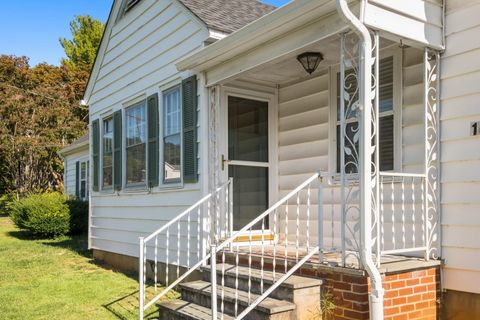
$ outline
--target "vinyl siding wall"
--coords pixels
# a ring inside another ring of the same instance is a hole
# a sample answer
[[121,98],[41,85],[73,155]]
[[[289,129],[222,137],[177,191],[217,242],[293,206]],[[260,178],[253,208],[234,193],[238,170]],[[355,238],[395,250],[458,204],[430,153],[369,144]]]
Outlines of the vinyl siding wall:
[[480,137],[470,137],[470,123],[480,120],[480,34],[480,5],[478,1],[448,0],[446,22],[446,50],[442,57],[441,72],[441,178],[442,212],[442,257],[446,260],[444,272],[444,285],[446,289],[480,293],[480,242],[478,237],[480,230]]
[[[286,87],[279,89],[278,124],[278,165],[279,197],[284,196],[317,171],[335,172],[335,164],[332,153],[336,152],[334,143],[330,135],[332,129],[328,119],[337,119],[329,105],[334,102],[332,90],[337,91],[331,85],[331,76],[326,69],[320,76]],[[423,173],[424,146],[423,105],[423,51],[412,48],[402,50],[402,62],[401,66],[402,80],[398,83],[403,87],[397,89],[400,94],[401,110],[398,114],[401,118],[400,143],[401,171],[408,173]],[[340,246],[341,219],[340,214],[340,188],[328,188],[323,191],[324,211],[324,241],[327,246]],[[389,233],[392,228],[391,217],[391,191],[389,183],[383,191],[389,196],[385,198],[385,249],[391,248],[392,242]],[[312,183],[311,198],[312,208],[310,212],[311,244],[316,243],[317,233],[317,186]],[[407,234],[407,239],[412,239],[412,215],[407,213],[412,204],[410,188],[406,192],[407,214],[405,218]],[[296,227],[296,206],[292,205],[289,211],[289,238],[294,240]],[[301,206],[300,219],[301,231],[307,227],[307,213],[306,206]],[[421,235],[420,214],[416,215],[416,244],[420,246]],[[401,230],[401,210],[398,206],[395,210],[396,230]],[[416,208],[420,208],[420,187],[416,182]],[[285,219],[280,217],[279,231],[284,234]],[[397,203],[400,198],[400,187],[396,186],[395,197]],[[300,197],[301,204],[306,204],[306,191]],[[398,232],[396,243],[401,243],[401,236]],[[350,226],[353,231],[353,219],[346,219],[350,221]],[[305,234],[303,230],[300,237],[305,241]]]
[[[154,93],[159,93],[160,121],[162,121],[162,91],[181,83],[181,79],[188,77],[190,73],[178,73],[175,64],[182,57],[202,47],[204,42],[208,37],[208,29],[176,0],[141,1],[112,27],[111,33],[104,35],[109,38],[105,54],[102,61],[98,76],[95,81],[90,101],[91,120],[110,115],[115,111],[127,107],[133,100],[137,101]],[[147,235],[160,227],[202,197],[201,182],[193,184],[187,184],[174,187],[158,187],[149,192],[145,190],[123,190],[118,193],[101,192],[93,193],[92,198],[91,240],[92,248],[131,256],[138,256],[138,237]],[[170,259],[176,259],[177,227],[170,229]],[[184,252],[187,230],[187,225],[182,223],[179,238]],[[196,257],[198,239],[192,231],[191,244],[191,257]],[[191,230],[197,230],[197,215],[191,215]],[[159,248],[164,247],[165,239],[159,236]],[[159,254],[160,260],[164,261],[165,251],[161,250]],[[198,91],[201,96],[204,90],[199,87]],[[200,103],[206,99],[199,96]]]
[[76,161],[87,161],[89,157],[88,154],[88,147],[87,149],[81,150],[72,154],[70,154],[64,157],[64,193],[68,195],[75,196],[76,188]]

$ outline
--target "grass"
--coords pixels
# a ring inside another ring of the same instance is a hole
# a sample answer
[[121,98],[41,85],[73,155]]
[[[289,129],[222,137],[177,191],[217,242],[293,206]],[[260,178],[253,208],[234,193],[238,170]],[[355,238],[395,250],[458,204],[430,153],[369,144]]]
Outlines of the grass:
[[[115,271],[107,265],[99,265],[94,262],[87,248],[86,236],[64,237],[52,240],[31,239],[27,233],[16,228],[8,217],[0,216],[0,319],[138,319],[138,286],[134,274],[128,275]],[[153,310],[147,310],[151,317],[158,317],[158,313]]]

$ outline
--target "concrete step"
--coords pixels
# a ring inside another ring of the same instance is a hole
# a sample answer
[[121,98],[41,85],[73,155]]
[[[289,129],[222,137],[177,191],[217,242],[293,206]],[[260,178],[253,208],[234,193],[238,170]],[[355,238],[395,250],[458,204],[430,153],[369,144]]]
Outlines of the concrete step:
[[[304,295],[311,287],[316,293],[318,288],[322,285],[322,280],[314,278],[292,275],[275,290],[270,296],[274,298],[294,302],[293,293],[298,290],[301,290]],[[251,292],[258,294],[261,294],[261,283],[262,275],[261,270],[252,268],[250,277],[251,281]],[[249,267],[239,266],[238,269],[238,288],[245,291],[248,291]],[[235,288],[236,273],[237,272],[235,266],[230,264],[224,264],[225,276],[225,285],[232,288]],[[263,287],[265,291],[267,289],[285,274],[277,271],[275,274],[275,281],[273,281],[273,272],[264,270],[263,275]],[[203,275],[202,277],[204,281],[210,281],[210,266],[202,267]],[[217,284],[221,283],[222,268],[223,264],[219,263],[217,265]]]
[[[294,303],[269,297],[265,299],[258,305],[247,315],[246,319],[270,319],[268,320],[292,319],[294,314],[295,307]],[[211,305],[211,283],[199,280],[180,284],[181,291],[183,300],[188,301],[207,307]],[[228,287],[224,287],[223,296],[224,294],[224,313],[235,316],[235,289]],[[238,290],[237,308],[238,307],[237,316],[260,296],[251,292],[250,301],[246,291]],[[221,310],[221,305],[222,287],[219,283],[217,286],[217,299],[218,310]]]
[[[170,301],[165,301],[158,304],[160,311],[160,315],[159,320],[170,320],[174,319],[183,320],[211,320],[212,317],[211,312],[211,308],[209,308],[186,301],[182,300],[168,300]],[[234,318],[228,315],[223,314],[223,320],[233,320]],[[217,319],[222,319],[222,313],[217,313]]]
[[[271,293],[270,298],[289,301],[296,304],[295,319],[303,319],[316,311],[320,306],[321,289],[322,279],[305,277],[304,276],[292,275],[276,289]],[[225,275],[224,282],[226,287],[235,288],[236,276],[236,267],[230,264],[224,264],[225,268]],[[248,291],[249,274],[248,267],[238,266],[238,288],[244,291]],[[261,294],[261,283],[262,275],[260,270],[251,268],[251,292],[257,294]],[[274,284],[273,277],[273,272],[264,270],[263,275],[263,287],[264,291]],[[203,281],[210,282],[210,266],[202,267]],[[221,284],[222,278],[221,273],[223,264],[219,263],[217,266],[217,284]],[[275,282],[283,276],[283,273],[275,272]]]

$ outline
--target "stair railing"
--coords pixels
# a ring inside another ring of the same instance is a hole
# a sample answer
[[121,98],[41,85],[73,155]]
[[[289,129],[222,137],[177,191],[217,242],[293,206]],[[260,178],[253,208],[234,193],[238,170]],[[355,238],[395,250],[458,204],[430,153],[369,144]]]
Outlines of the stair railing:
[[[226,237],[231,234],[232,226],[232,196],[233,180],[229,179],[226,183],[220,186],[213,192],[208,194],[157,230],[146,237],[139,237],[139,319],[143,320],[145,311],[200,267],[205,264],[209,258],[209,250],[214,243],[218,243],[222,237]],[[159,292],[159,263],[164,263],[165,287]],[[147,277],[153,280],[153,297],[147,299]],[[200,246],[203,241],[206,247]],[[197,252],[192,257],[191,252]]]
[[[284,282],[305,263],[317,253],[322,260],[320,250],[323,246],[322,240],[323,224],[322,186],[320,173],[315,173],[296,188],[241,229],[235,232],[227,239],[217,246],[213,246],[211,250],[211,285],[212,319],[217,319],[217,291],[220,290],[219,306],[220,318],[223,318],[225,295],[225,265],[226,259],[225,252],[227,247],[231,248],[236,244],[234,268],[235,266],[235,318],[238,320],[242,319]],[[249,306],[239,313],[238,297],[239,289],[238,272],[240,263],[239,258],[239,242],[247,242],[248,270],[248,286],[247,290]],[[271,279],[267,279],[273,284],[266,290],[264,286],[265,279],[265,249],[271,242],[271,238],[265,230],[271,230],[278,235],[283,227],[284,238],[282,250],[277,250],[277,245],[273,245],[271,254],[272,266],[267,269],[272,270]],[[260,257],[260,265],[256,267],[260,272],[260,284],[259,295],[254,301],[252,295],[252,258],[254,254]],[[312,226],[312,184],[317,185],[317,205],[318,211],[317,226]],[[289,263],[289,253],[292,246],[294,251],[295,264]],[[313,243],[312,229],[317,227],[317,242]],[[289,239],[289,228],[292,223],[294,227],[293,236]],[[274,226],[270,229],[267,222],[272,217]],[[221,259],[221,268],[216,268],[216,259]],[[283,275],[277,276],[277,269],[282,269]],[[216,288],[216,282],[220,282],[220,288]],[[255,245],[257,252],[251,252]],[[260,236],[253,231],[261,231]],[[283,254],[283,258],[277,256]],[[220,252],[221,258],[217,257]]]

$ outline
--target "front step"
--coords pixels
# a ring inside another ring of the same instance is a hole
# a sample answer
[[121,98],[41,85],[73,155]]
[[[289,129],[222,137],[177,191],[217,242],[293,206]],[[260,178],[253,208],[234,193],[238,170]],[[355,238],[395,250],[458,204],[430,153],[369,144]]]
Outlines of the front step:
[[[207,308],[187,301],[179,300],[169,300],[171,301],[166,301],[159,304],[160,310],[160,315],[159,320],[170,320],[174,319],[189,320],[211,320],[212,316],[211,312],[211,308]],[[223,317],[224,320],[233,320],[234,318],[228,315],[224,314]],[[222,319],[222,313],[217,313],[217,319]]]
[[[318,279],[295,275],[292,275],[276,289],[270,295],[271,298],[288,301],[294,303],[296,307],[294,319],[308,319],[312,317],[312,314],[318,314],[320,309],[321,290],[322,280]],[[236,270],[235,266],[228,264],[217,264],[217,284],[221,284],[222,278],[221,274],[223,266],[225,271],[224,282],[226,287],[235,288],[236,278]],[[262,277],[261,270],[252,268],[250,278],[250,289],[252,293],[261,294],[261,281]],[[238,266],[238,290],[248,291],[249,285],[249,271],[248,267]],[[270,286],[274,284],[272,271],[263,271],[263,291],[267,290]],[[202,267],[203,281],[210,281],[210,266]],[[278,281],[284,274],[276,271],[275,276],[275,281]]]
[[[312,315],[315,315],[315,319],[319,319],[321,287],[322,280],[294,275],[284,282],[253,310],[244,319],[264,319],[277,320],[312,319]],[[166,301],[159,304],[160,310],[160,319],[211,319],[211,300],[210,267],[202,267],[203,280],[179,284],[183,300]],[[235,285],[237,277],[237,271],[235,266],[227,264],[217,264],[217,306],[219,311],[221,307],[221,279],[222,267],[225,271],[224,284],[224,319],[230,319],[225,316],[235,316]],[[247,267],[238,266],[238,306],[237,315],[246,308],[261,294],[261,270],[251,269],[250,282],[251,295],[249,304],[248,294],[249,271]],[[269,271],[263,271],[263,291],[267,290],[274,282],[272,278],[273,274]],[[277,272],[274,279],[278,280],[284,274]],[[204,313],[205,309],[209,313]]]
[[[270,298],[266,298],[253,310],[247,315],[246,319],[268,319],[273,320],[288,319],[292,319],[295,308],[295,304],[287,301]],[[182,299],[188,301],[204,306],[211,306],[211,283],[199,280],[197,281],[181,284]],[[235,289],[225,286],[223,291],[224,299],[224,313],[231,315],[235,315]],[[237,316],[259,297],[259,295],[251,293],[249,299],[247,291],[238,290],[238,296],[237,303],[238,309]],[[218,308],[221,309],[221,303],[222,289],[221,285],[217,285]]]

